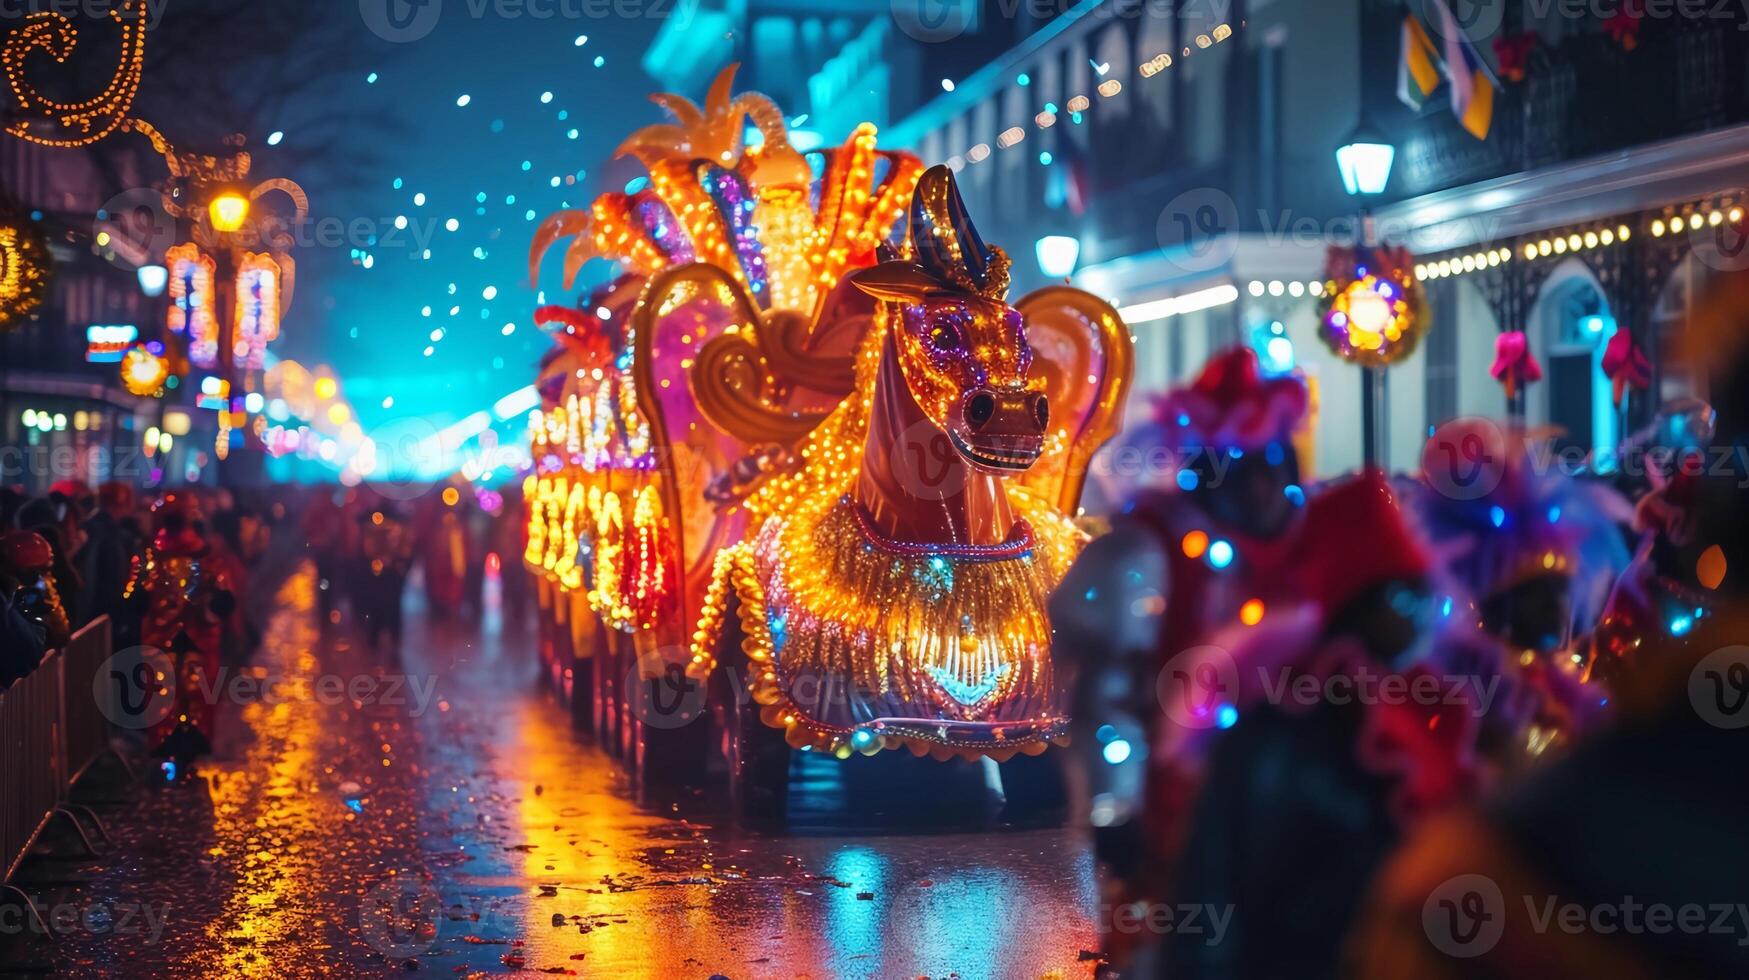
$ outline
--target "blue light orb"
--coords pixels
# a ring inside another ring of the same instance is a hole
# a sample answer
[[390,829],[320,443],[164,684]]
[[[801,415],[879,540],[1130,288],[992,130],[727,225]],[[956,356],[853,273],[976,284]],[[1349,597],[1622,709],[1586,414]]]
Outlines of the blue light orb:
[[1191,492],[1197,489],[1200,479],[1196,471],[1192,469],[1187,468],[1179,470],[1176,476],[1176,482],[1179,488],[1186,492]]
[[1216,719],[1217,725],[1222,729],[1229,729],[1237,722],[1239,714],[1235,706],[1228,704],[1223,704],[1217,710]]
[[1231,543],[1223,539],[1217,539],[1208,545],[1207,558],[1211,567],[1218,569],[1224,569],[1232,563],[1235,553]]
[[1102,750],[1102,756],[1108,764],[1117,765],[1126,761],[1132,756],[1132,749],[1130,743],[1126,740],[1119,738],[1106,743]]
[[1506,521],[1506,513],[1503,507],[1496,505],[1492,505],[1489,510],[1489,518],[1494,527],[1498,528],[1503,527]]

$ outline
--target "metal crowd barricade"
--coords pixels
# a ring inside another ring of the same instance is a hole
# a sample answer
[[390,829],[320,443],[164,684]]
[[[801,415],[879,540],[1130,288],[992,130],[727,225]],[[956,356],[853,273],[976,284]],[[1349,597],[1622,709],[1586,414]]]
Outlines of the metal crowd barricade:
[[62,653],[62,717],[64,725],[65,773],[68,787],[77,782],[94,762],[113,751],[110,739],[111,729],[98,693],[99,689],[109,691],[96,676],[112,655],[112,626],[108,617],[100,617],[78,632]]
[[[66,818],[89,853],[96,851],[67,798],[73,783],[91,763],[110,749],[110,726],[94,697],[91,678],[110,654],[110,624],[102,617],[76,634],[64,649],[52,651],[32,673],[0,694],[0,861],[5,872],[0,878],[0,891],[16,895],[43,934],[50,935],[28,894],[10,882],[45,828],[57,815]],[[95,824],[101,837],[108,836],[89,808],[80,807]]]

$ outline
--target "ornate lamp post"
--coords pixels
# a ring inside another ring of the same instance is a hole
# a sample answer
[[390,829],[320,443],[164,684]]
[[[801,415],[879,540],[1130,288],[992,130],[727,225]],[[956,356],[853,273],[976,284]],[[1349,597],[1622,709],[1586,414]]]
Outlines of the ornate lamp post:
[[181,220],[187,240],[166,250],[169,302],[166,325],[169,333],[186,341],[191,367],[208,373],[200,384],[201,406],[218,411],[219,431],[214,450],[220,460],[228,458],[234,429],[246,428],[248,392],[259,390],[267,346],[279,336],[281,320],[291,303],[295,281],[295,262],[289,253],[293,241],[277,214],[258,206],[262,197],[277,190],[291,199],[298,222],[308,213],[308,197],[297,183],[281,178],[248,186],[250,155],[240,150],[227,157],[165,154],[174,175],[163,196],[166,209]]
[[[1363,122],[1334,153],[1346,194],[1361,200],[1359,217],[1360,245],[1366,251],[1378,245],[1371,216],[1364,202],[1385,191],[1395,157],[1395,147]],[[1378,406],[1387,396],[1387,377],[1382,367],[1362,365],[1363,381],[1361,392],[1363,460],[1367,466],[1375,465],[1382,456],[1384,436],[1378,423]]]

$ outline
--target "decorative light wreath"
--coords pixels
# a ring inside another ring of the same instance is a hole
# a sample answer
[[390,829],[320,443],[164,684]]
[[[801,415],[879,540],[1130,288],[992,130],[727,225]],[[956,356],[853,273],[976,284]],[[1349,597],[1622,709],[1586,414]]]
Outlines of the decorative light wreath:
[[40,232],[32,222],[18,218],[9,211],[0,211],[0,334],[4,334],[36,312],[44,302],[52,261]]
[[162,393],[170,372],[168,360],[152,351],[144,344],[135,344],[125,352],[121,361],[120,374],[123,385],[132,394],[139,397],[156,397]]
[[1321,325],[1319,336],[1337,357],[1367,367],[1385,367],[1411,355],[1431,323],[1424,291],[1413,273],[1413,258],[1404,248],[1332,248],[1327,259],[1325,288],[1320,303]]

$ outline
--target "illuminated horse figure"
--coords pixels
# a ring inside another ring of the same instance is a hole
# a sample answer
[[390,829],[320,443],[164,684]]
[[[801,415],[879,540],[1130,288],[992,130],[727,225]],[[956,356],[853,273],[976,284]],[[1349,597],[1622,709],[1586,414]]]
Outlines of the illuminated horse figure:
[[[534,242],[534,261],[560,236],[573,235],[568,274],[593,255],[619,259],[648,282],[627,323],[625,370],[635,383],[638,416],[650,425],[653,461],[629,531],[609,548],[637,548],[673,596],[616,577],[617,596],[590,596],[600,608],[663,609],[629,624],[651,708],[678,666],[707,683],[733,785],[744,804],[781,790],[788,747],[847,755],[901,746],[940,758],[1038,754],[1067,731],[1052,679],[1045,600],[1084,540],[1072,521],[1091,454],[1116,430],[1132,367],[1128,331],[1108,304],[1076,288],[1046,287],[1008,306],[1009,258],[977,235],[948,170],[874,148],[873,127],[861,126],[841,149],[804,157],[790,147],[781,117],[761,95],[730,96],[726,71],[702,110],[674,97],[657,97],[681,125],[646,129],[627,144],[652,172],[647,190],[599,197],[590,212],[553,215]],[[739,144],[742,111],[762,130],[763,143],[744,150]],[[646,709],[640,750],[660,733]]]

